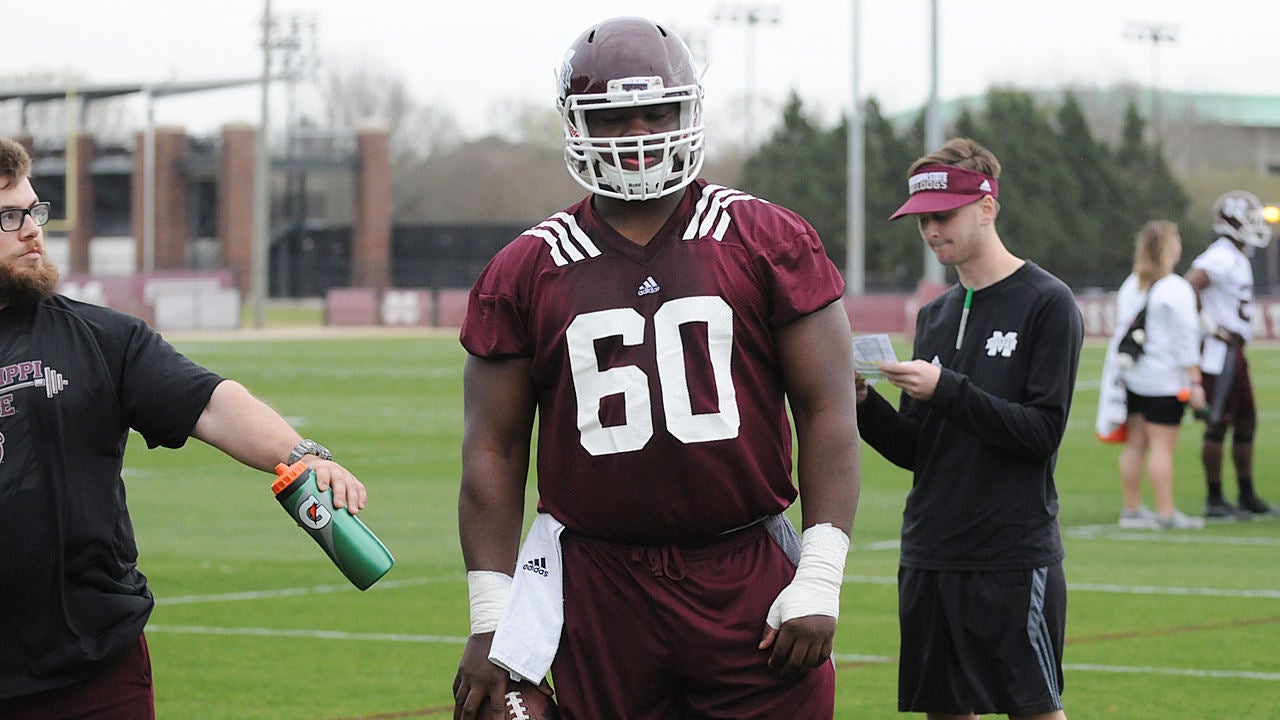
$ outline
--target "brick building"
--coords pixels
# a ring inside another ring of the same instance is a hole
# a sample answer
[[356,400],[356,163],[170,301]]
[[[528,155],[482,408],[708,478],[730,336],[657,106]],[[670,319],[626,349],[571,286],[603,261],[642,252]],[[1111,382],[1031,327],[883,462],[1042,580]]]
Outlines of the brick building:
[[[253,288],[255,248],[255,189],[257,129],[248,123],[227,123],[215,137],[191,137],[179,126],[153,126],[136,133],[131,142],[103,142],[88,132],[73,132],[65,137],[34,137],[25,129],[28,105],[60,101],[81,122],[91,102],[140,92],[149,98],[253,84],[259,79],[143,84],[120,84],[80,87],[73,94],[64,88],[0,91],[0,100],[22,103],[23,128],[13,135],[32,152],[36,190],[54,205],[54,219],[46,229],[47,246],[73,291],[93,281],[95,288],[135,286],[118,278],[141,275],[173,278],[177,274],[215,274],[247,300]],[[330,285],[384,288],[390,283],[391,229],[389,132],[383,125],[371,123],[347,134],[312,134],[274,143],[268,162],[268,265],[290,266],[281,249],[288,234],[305,234],[310,220],[323,224],[330,219],[317,216],[326,203],[306,202],[307,180],[318,175],[341,175],[343,191],[337,202],[350,201],[339,214],[352,224],[344,240],[343,273],[326,266]],[[105,297],[111,306],[150,316],[137,297],[127,302]],[[288,281],[277,271],[271,281]]]

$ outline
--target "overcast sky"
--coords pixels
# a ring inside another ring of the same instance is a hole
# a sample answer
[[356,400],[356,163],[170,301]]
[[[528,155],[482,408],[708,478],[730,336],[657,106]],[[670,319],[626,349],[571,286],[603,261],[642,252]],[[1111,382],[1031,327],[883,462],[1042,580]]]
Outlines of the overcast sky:
[[[705,65],[709,127],[720,117],[738,122],[749,79],[760,126],[795,89],[822,118],[833,119],[852,105],[854,0],[788,0],[776,3],[724,2],[717,0],[648,0],[644,2],[597,0],[272,0],[273,13],[315,20],[321,59],[331,67],[367,64],[401,77],[418,102],[448,108],[476,137],[491,129],[493,115],[521,100],[553,107],[553,74],[568,44],[594,20],[635,13],[668,23],[682,33]],[[939,92],[943,99],[982,93],[993,84],[1023,88],[1057,86],[1110,87],[1122,82],[1185,91],[1280,95],[1280,3],[1276,0],[1073,0],[938,0],[940,65]],[[45,0],[11,8],[0,80],[28,73],[72,73],[96,83],[255,77],[261,72],[260,32],[264,0],[222,0],[212,3],[166,0]],[[920,107],[928,95],[930,0],[861,0],[861,89],[891,112]],[[258,119],[258,92],[250,89],[157,101],[157,121],[181,123],[194,133],[212,132],[225,121]],[[1158,43],[1132,37],[1132,29],[1154,27],[1174,39]],[[751,25],[730,19],[746,7],[777,21]],[[273,119],[283,118],[283,93],[273,93]],[[746,62],[748,45],[754,48],[755,62]]]

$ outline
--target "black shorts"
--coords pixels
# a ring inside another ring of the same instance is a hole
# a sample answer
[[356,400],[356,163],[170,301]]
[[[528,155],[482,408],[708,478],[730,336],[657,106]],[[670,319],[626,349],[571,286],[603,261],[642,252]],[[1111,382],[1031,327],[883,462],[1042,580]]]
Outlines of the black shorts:
[[1138,395],[1130,391],[1126,391],[1126,401],[1129,414],[1140,414],[1148,423],[1175,426],[1180,425],[1185,411],[1186,403],[1173,396],[1159,396],[1151,397]]
[[989,572],[955,572],[899,568],[900,644],[898,711],[962,715],[979,714],[1037,715],[1063,709],[1060,694],[1063,687],[1062,658],[1066,613],[1066,582],[1061,562],[1049,566],[1025,570]]

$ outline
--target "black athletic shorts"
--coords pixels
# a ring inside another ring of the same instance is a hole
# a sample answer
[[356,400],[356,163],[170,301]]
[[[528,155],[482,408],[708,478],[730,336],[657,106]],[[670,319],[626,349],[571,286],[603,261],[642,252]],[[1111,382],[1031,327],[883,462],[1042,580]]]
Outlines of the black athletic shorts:
[[1126,391],[1126,398],[1128,413],[1142,415],[1146,422],[1153,424],[1179,426],[1185,411],[1186,403],[1173,396],[1144,396],[1136,394],[1130,391]]
[[1062,710],[1061,692],[1063,687],[1062,658],[1066,612],[1066,582],[1061,563],[1027,570],[988,572],[955,572],[899,568],[900,630],[901,634],[898,711],[962,715],[979,714],[1035,715]]

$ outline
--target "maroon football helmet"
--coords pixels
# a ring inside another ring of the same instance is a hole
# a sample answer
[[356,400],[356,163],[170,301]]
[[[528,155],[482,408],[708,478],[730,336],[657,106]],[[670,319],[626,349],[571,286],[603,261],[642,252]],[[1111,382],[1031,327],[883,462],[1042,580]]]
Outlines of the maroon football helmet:
[[1271,241],[1271,228],[1265,219],[1263,205],[1253,193],[1241,190],[1226,192],[1216,200],[1213,207],[1213,231],[1239,242],[1258,248],[1265,248]]
[[[586,30],[568,49],[559,76],[558,106],[564,121],[566,165],[574,179],[593,193],[626,200],[647,200],[674,193],[695,180],[703,162],[702,90],[692,54],[681,39],[664,26],[642,18],[624,17],[603,21]],[[597,110],[669,104],[679,103],[679,127],[672,131],[637,136],[615,137],[590,137],[585,114]]]

